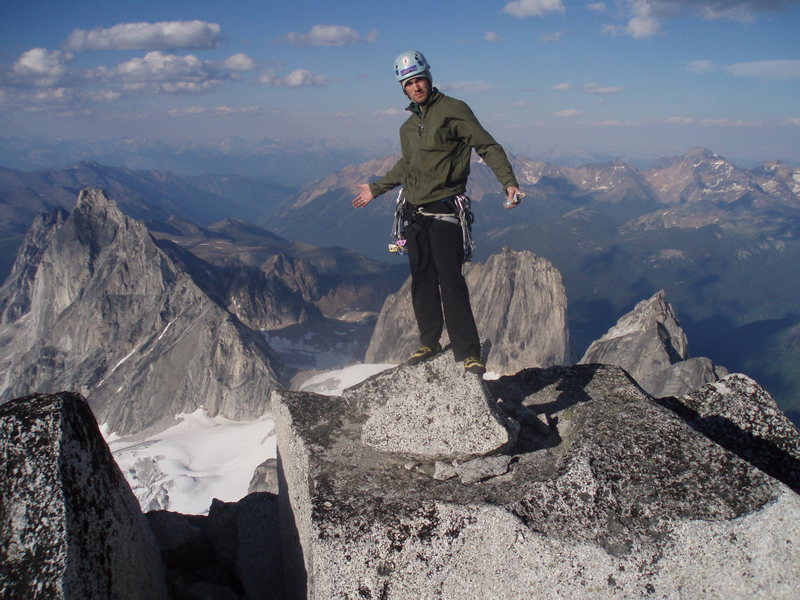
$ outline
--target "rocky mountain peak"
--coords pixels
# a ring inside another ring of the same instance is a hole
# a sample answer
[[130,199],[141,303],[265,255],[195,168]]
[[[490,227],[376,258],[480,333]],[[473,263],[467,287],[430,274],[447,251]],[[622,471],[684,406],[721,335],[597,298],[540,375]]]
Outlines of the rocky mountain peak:
[[628,313],[620,318],[618,322],[600,339],[598,343],[625,337],[638,332],[655,330],[664,331],[657,336],[666,343],[665,350],[672,361],[685,360],[688,356],[688,345],[685,333],[681,327],[673,309],[667,300],[664,290],[660,290],[648,299],[641,301]]
[[629,313],[624,315],[602,337],[591,344],[581,359],[579,364],[601,363],[621,366],[649,393],[657,397],[685,394],[709,382],[717,381],[719,377],[727,374],[727,370],[714,364],[707,358],[689,359],[687,338],[665,293],[662,289],[648,299],[640,301]]
[[519,181],[521,184],[534,185],[538,183],[542,178],[561,179],[565,177],[563,169],[557,166],[547,162],[540,162],[518,157],[512,161],[512,165]]
[[373,180],[388,171],[400,157],[399,153],[366,162],[358,165],[352,165],[311,184],[304,189],[290,208],[295,209],[305,206],[329,191],[343,189],[354,192],[357,184]]
[[129,236],[134,236],[140,239],[149,236],[146,228],[142,223],[125,216],[116,203],[109,199],[105,192],[101,189],[86,188],[80,192],[72,215],[79,237],[84,241],[90,241],[95,244],[104,246],[113,243],[119,229],[126,229]]
[[[219,413],[230,418],[255,417],[263,414],[270,390],[277,386],[277,361],[261,335],[247,327],[199,285],[188,271],[195,262],[202,271],[202,260],[186,260],[174,249],[158,247],[142,223],[128,217],[101,190],[83,190],[73,213],[64,219],[61,213],[43,221],[29,238],[28,251],[19,257],[14,276],[0,290],[0,306],[5,307],[0,335],[0,362],[5,368],[5,377],[0,384],[0,399],[8,399],[36,392],[51,393],[66,389],[80,392],[88,399],[97,418],[118,433],[133,433],[166,421],[183,412],[191,412],[203,405],[212,416]],[[196,279],[208,280],[211,273],[199,272]]]
[[684,155],[684,160],[710,160],[719,158],[720,156],[713,152],[709,149],[705,147],[696,147],[688,150]]
[[733,163],[705,148],[692,149],[681,157],[664,162],[643,173],[645,178],[656,189],[662,202],[670,204],[681,202],[693,203],[706,201],[728,203],[737,201],[748,193],[759,192],[749,173],[736,167]]
[[57,207],[51,211],[38,215],[33,222],[17,252],[17,256],[10,274],[0,289],[0,324],[7,324],[17,320],[21,316],[29,311],[32,289],[42,257],[42,253],[49,244],[49,237],[62,226],[70,214],[61,207]]
[[[546,366],[569,363],[570,347],[567,326],[567,299],[560,273],[550,262],[529,251],[519,251],[506,248],[491,256],[485,264],[469,263],[466,267],[465,274],[479,334],[492,343],[487,365],[489,369],[499,373],[512,373],[526,366]],[[418,333],[410,299],[410,277],[398,292],[387,297],[380,314],[366,356],[366,362],[402,362],[418,345]],[[445,333],[443,343],[450,339]]]

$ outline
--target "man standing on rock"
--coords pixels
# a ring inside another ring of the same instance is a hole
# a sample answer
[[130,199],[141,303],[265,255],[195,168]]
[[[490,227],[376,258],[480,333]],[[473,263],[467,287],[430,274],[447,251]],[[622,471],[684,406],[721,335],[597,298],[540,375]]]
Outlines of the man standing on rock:
[[405,234],[412,280],[412,302],[419,332],[421,347],[412,354],[406,364],[415,364],[431,357],[442,349],[439,342],[445,321],[456,361],[463,362],[465,371],[482,375],[486,370],[480,356],[480,342],[462,269],[465,256],[462,229],[454,218],[456,197],[465,194],[473,148],[491,169],[505,191],[507,208],[515,207],[522,196],[511,166],[503,149],[481,125],[465,102],[444,95],[432,86],[430,66],[421,52],[412,50],[399,55],[395,61],[395,75],[411,104],[406,108],[412,113],[400,129],[402,157],[384,176],[372,183],[359,185],[360,193],[353,199],[353,206],[359,208],[368,205],[374,198],[399,185],[403,186],[405,197],[411,208]]

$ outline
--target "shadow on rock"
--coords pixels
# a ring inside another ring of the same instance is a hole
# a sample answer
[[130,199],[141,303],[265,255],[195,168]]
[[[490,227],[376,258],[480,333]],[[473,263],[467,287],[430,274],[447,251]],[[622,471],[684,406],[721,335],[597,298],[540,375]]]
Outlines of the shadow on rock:
[[558,446],[563,441],[558,427],[560,416],[579,403],[593,400],[587,389],[600,371],[606,372],[609,368],[602,365],[589,364],[569,367],[552,367],[545,369],[530,368],[511,376],[505,376],[493,381],[486,382],[491,393],[497,400],[500,410],[517,421],[521,427],[517,443],[508,453],[512,454],[520,454]]
[[775,441],[761,437],[750,431],[743,429],[741,425],[727,417],[718,415],[702,416],[698,411],[688,407],[675,398],[669,397],[656,400],[677,414],[692,428],[772,477],[784,483],[800,495],[800,460],[782,447]]

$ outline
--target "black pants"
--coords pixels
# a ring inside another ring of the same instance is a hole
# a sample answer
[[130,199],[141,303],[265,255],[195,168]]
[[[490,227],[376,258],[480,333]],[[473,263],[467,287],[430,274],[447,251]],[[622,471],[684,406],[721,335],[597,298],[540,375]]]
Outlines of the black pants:
[[468,290],[462,271],[464,253],[461,229],[458,225],[429,217],[418,216],[405,230],[412,281],[412,301],[419,332],[421,345],[432,347],[439,342],[445,322],[452,345],[455,359],[461,361],[470,356],[480,357],[480,342],[470,303]]

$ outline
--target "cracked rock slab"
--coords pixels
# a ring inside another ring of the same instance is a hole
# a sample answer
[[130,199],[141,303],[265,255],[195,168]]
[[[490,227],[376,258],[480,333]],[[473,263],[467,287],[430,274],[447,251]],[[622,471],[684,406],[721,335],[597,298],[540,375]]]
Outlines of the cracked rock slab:
[[408,469],[408,461],[362,443],[363,427],[371,415],[369,405],[352,397],[326,397],[297,392],[275,392],[272,398],[280,458],[282,531],[289,568],[290,597],[314,600],[375,598],[401,600],[501,598],[511,600],[579,598],[630,599],[646,597],[678,599],[747,599],[759,597],[794,600],[800,578],[800,495],[693,429],[641,390],[622,369],[603,364],[526,370],[491,383],[492,395],[507,406],[524,406],[553,424],[547,433],[540,427],[521,432],[520,440],[503,454],[512,457],[505,475],[467,484],[459,477],[438,480],[417,469]]

